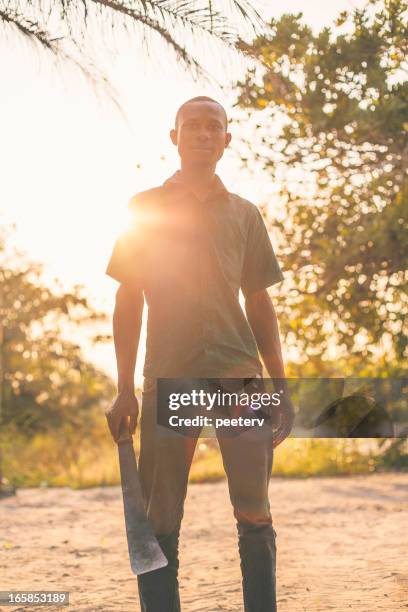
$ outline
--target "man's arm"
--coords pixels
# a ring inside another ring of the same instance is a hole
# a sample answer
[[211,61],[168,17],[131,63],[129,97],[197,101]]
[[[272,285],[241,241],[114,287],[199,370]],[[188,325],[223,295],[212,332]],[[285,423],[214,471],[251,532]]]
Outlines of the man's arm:
[[134,373],[141,326],[144,300],[142,290],[130,284],[122,283],[117,292],[113,320],[113,332],[118,374],[118,396],[106,413],[106,415],[111,433],[114,439],[118,440],[121,421],[125,420],[128,425],[129,431],[133,434],[136,428],[138,415],[138,403],[134,391]]
[[115,307],[113,315],[113,332],[118,374],[118,392],[125,390],[134,390],[134,375],[137,351],[140,335],[144,300],[142,291],[127,284],[121,284],[116,294],[116,298]]
[[285,375],[280,340],[278,324],[276,313],[269,295],[266,289],[264,289],[246,296],[245,307],[247,317],[257,342],[258,347],[266,368],[270,377],[274,379],[284,378]]
[[247,295],[245,301],[245,309],[248,320],[253,332],[261,355],[269,375],[274,381],[275,389],[278,391],[283,390],[283,393],[280,406],[280,424],[274,436],[274,447],[281,443],[289,434],[293,425],[294,415],[294,411],[292,403],[289,396],[287,383],[285,379],[285,374],[280,340],[278,323],[276,313],[266,288],[262,290]]

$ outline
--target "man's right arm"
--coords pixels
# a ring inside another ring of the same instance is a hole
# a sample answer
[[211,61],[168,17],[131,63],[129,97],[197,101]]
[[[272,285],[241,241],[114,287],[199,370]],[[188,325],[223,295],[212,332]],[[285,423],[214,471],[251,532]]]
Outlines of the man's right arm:
[[121,284],[116,294],[116,299],[113,317],[113,332],[118,374],[118,392],[125,390],[134,390],[134,374],[141,327],[144,300],[142,291],[127,284]]
[[138,415],[138,403],[134,391],[134,376],[137,352],[139,342],[142,319],[144,299],[142,290],[136,286],[129,283],[122,283],[117,292],[113,320],[113,332],[118,374],[118,396],[106,414],[110,430],[115,441],[119,439],[121,422],[125,421],[128,426],[129,431],[133,434],[136,428]]

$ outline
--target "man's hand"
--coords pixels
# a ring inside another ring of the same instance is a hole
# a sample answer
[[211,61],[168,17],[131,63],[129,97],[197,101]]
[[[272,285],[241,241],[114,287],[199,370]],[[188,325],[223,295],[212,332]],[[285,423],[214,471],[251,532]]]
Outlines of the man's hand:
[[280,405],[276,407],[277,413],[278,422],[279,422],[277,429],[273,433],[273,440],[272,445],[274,449],[282,442],[283,442],[290,433],[293,426],[295,415],[294,407],[292,402],[290,398],[283,396]]
[[126,389],[119,392],[114,402],[105,413],[111,434],[116,443],[118,442],[120,435],[120,426],[122,421],[124,421],[129,432],[132,436],[134,434],[136,429],[139,411],[138,402],[133,390]]

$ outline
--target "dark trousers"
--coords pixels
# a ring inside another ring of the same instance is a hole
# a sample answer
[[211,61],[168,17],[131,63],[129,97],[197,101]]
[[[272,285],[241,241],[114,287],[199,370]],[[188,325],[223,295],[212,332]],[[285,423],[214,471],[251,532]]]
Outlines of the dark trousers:
[[[149,519],[168,562],[168,566],[138,577],[140,603],[142,612],[180,612],[180,603],[178,585],[178,548],[179,534],[187,488],[188,477],[197,439],[173,434],[167,435],[156,431],[156,388],[153,380],[146,379],[143,396],[141,422],[141,445],[139,463],[139,471]],[[237,524],[239,549],[243,582],[244,612],[276,612],[276,559],[275,532],[273,528],[268,497],[268,485],[272,469],[273,453],[270,435],[253,435],[254,431],[241,434],[237,437],[217,437],[228,481],[229,492]]]

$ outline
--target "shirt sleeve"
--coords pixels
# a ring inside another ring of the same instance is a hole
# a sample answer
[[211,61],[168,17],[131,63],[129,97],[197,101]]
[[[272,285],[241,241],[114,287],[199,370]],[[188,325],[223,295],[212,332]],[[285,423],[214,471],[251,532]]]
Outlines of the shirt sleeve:
[[144,267],[145,251],[143,242],[139,216],[136,212],[132,212],[130,222],[128,226],[117,239],[114,245],[113,250],[106,269],[106,274],[110,276],[120,283],[136,285],[143,289],[144,281]]
[[246,296],[252,293],[259,291],[282,281],[284,278],[276,257],[262,216],[258,209],[255,206],[255,212],[249,227],[241,280],[241,288],[244,295]]

